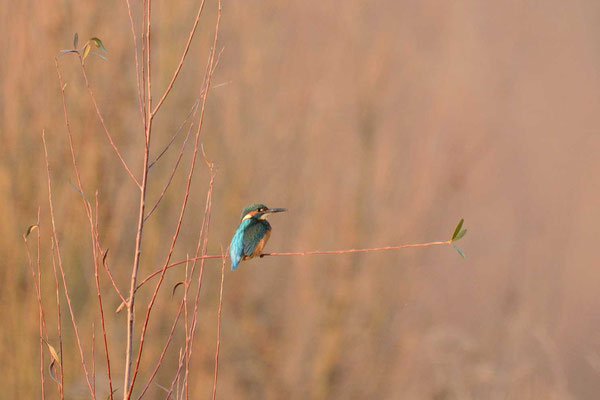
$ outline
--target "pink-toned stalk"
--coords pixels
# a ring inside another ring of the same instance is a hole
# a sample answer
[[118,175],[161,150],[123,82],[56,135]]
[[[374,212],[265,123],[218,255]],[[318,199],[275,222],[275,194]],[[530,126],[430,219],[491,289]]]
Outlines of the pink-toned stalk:
[[[186,267],[186,272],[185,291],[184,296],[181,302],[179,310],[174,321],[168,338],[162,351],[156,366],[138,398],[139,400],[143,396],[149,387],[162,363],[165,354],[173,336],[174,331],[184,308],[185,307],[187,315],[187,295],[191,285],[191,279],[194,273],[196,265],[195,261],[188,276]],[[211,177],[207,194],[206,204],[197,246],[196,255],[198,254],[202,240],[205,234],[205,228],[208,236],[208,230],[207,223],[210,214],[212,201],[212,192],[214,180],[214,173],[211,167]],[[189,331],[186,323],[185,329],[186,335],[186,348],[185,353],[187,358],[187,350],[189,343]],[[199,288],[201,285],[201,275],[199,278]],[[204,247],[204,253],[206,250]]]
[[123,157],[120,151],[116,145],[106,125],[103,117],[101,113],[98,105],[93,91],[90,85],[83,60],[80,55],[81,67],[87,89],[90,96],[95,109],[96,113],[103,128],[110,144],[120,161],[126,171],[137,186],[141,188],[140,184],[135,176],[131,171]]
[[226,259],[223,252],[223,248],[221,246],[222,260],[221,281],[218,311],[217,318],[217,333],[216,344],[215,357],[214,378],[212,400],[216,400],[216,396],[218,373],[218,366],[220,343],[221,315],[222,310],[223,294],[225,267],[226,263]]
[[63,113],[66,127],[71,158],[76,178],[78,188],[81,194],[82,200],[90,228],[94,266],[94,272],[99,309],[107,368],[107,374],[109,385],[110,398],[113,398],[112,392],[113,392],[110,362],[103,306],[98,274],[99,264],[99,255],[102,251],[99,248],[97,228],[98,220],[98,193],[96,190],[96,225],[94,225],[92,209],[90,205],[84,196],[84,190],[81,179],[73,145],[72,136],[65,98],[65,87],[60,70],[57,59],[55,59],[55,64],[61,90],[61,94],[63,109]]
[[27,254],[29,268],[32,275],[32,280],[38,305],[39,321],[40,349],[40,371],[41,393],[41,399],[44,400],[45,396],[44,363],[44,337],[48,340],[41,294],[41,279],[40,256],[40,231],[39,227],[40,215],[40,208],[38,207],[37,221],[35,226],[37,227],[37,277],[34,269],[27,238],[29,233],[31,232],[31,228],[23,237]]
[[183,65],[190,46],[196,30],[203,8],[204,8],[205,0],[202,0],[200,5],[192,28],[189,34],[188,40],[185,47],[178,65],[167,88],[162,96],[157,103],[155,107],[151,112],[152,116],[156,114],[162,105],[164,101],[170,92],[176,80]]
[[141,117],[142,117],[142,123],[145,124],[145,105],[144,101],[142,97],[140,74],[140,69],[138,55],[137,35],[136,34],[129,0],[125,0],[129,18],[130,22],[130,27],[132,35],[133,41],[135,60],[136,78],[136,82],[138,94],[138,99]]
[[152,106],[151,86],[150,34],[151,26],[150,21],[151,1],[146,0],[144,9],[146,29],[145,40],[145,54],[144,52],[147,74],[146,85],[141,85],[145,88],[146,100],[147,102],[145,116],[145,139],[143,169],[143,175],[141,187],[140,200],[135,250],[130,285],[129,298],[127,304],[127,330],[123,396],[124,400],[129,399],[132,393],[134,378],[131,373],[133,354],[133,341],[135,309],[135,296],[136,284],[141,254],[142,238],[144,226],[145,206],[147,186],[150,144],[152,123],[152,115],[150,111]]
[[91,345],[92,363],[92,385],[94,396],[96,395],[96,373],[95,352],[95,325],[93,321],[92,322],[92,341]]
[[[219,4],[215,28],[213,44],[211,51],[211,56],[208,70],[210,71],[207,77],[206,88],[202,100],[201,111],[197,128],[193,155],[187,182],[186,189],[177,226],[172,240],[170,249],[161,274],[154,291],[147,309],[140,337],[140,343],[134,371],[129,385],[124,386],[126,390],[128,387],[128,393],[124,395],[124,399],[130,398],[139,369],[143,348],[146,333],[151,312],[164,277],[165,272],[170,260],[176,244],[187,205],[193,175],[199,146],[199,138],[203,122],[207,96],[209,91],[215,57],[221,14],[221,5],[219,0]],[[132,278],[132,285],[130,289],[130,298],[128,306],[128,316],[131,310],[136,288],[135,283],[135,279]],[[144,183],[147,175],[147,158],[145,158],[145,164]],[[143,226],[143,214],[139,214],[142,226]],[[149,9],[146,16],[149,19]],[[135,268],[135,273],[137,277],[137,268]],[[129,350],[128,357],[132,353]],[[149,110],[151,104],[149,100]],[[149,30],[149,21],[147,23]],[[132,320],[131,326],[134,325]],[[147,43],[149,45],[148,36]],[[149,117],[150,122],[152,117]],[[142,187],[145,188],[143,183]]]
[[54,243],[54,239],[51,237],[52,263],[55,283],[56,293],[57,315],[57,324],[59,343],[60,368],[60,372],[59,393],[62,400],[64,400],[64,360],[63,353],[62,330],[62,316],[60,304],[59,287],[59,283],[56,265],[55,248]]
[[[195,332],[199,303],[200,292],[202,287],[202,283],[205,260],[201,259],[196,295],[194,303],[194,308],[192,321],[191,332],[186,331],[186,351],[187,355],[186,360],[186,366],[184,382],[186,396],[186,400],[188,397],[189,367],[192,357]],[[208,160],[205,154],[203,154],[205,161],[209,168],[210,172],[210,176],[209,189],[207,195],[207,199],[203,221],[201,234],[200,234],[196,251],[196,258],[200,249],[200,245],[202,237],[202,232],[204,232],[204,238],[201,253],[202,255],[206,255],[207,250],[211,215],[212,205],[212,190],[215,177],[214,164],[209,161]],[[195,268],[197,261],[194,261],[193,267]]]
[[[295,252],[269,253],[264,253],[259,257],[278,256],[301,256],[316,255],[339,254],[385,251],[390,250],[396,250],[408,248],[427,247],[439,245],[448,245],[452,243],[451,239],[446,241],[438,241],[414,244],[408,244],[396,246],[389,246],[373,248],[336,250]],[[204,255],[172,263],[167,266],[167,269],[169,269],[188,262],[198,260],[215,259],[228,258],[228,255]],[[138,286],[138,289],[154,277],[162,272],[162,268],[155,271],[142,280]]]

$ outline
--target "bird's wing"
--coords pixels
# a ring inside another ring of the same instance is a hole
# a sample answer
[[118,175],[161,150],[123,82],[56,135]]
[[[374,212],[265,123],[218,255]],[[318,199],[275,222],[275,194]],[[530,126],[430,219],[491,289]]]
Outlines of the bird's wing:
[[245,229],[243,239],[243,251],[245,256],[250,256],[253,252],[255,248],[258,243],[265,235],[268,229],[267,225],[259,222],[251,225]]
[[243,256],[244,247],[243,244],[243,235],[244,227],[239,227],[236,231],[234,235],[230,244],[230,256],[232,263],[232,270],[235,270],[238,266]]

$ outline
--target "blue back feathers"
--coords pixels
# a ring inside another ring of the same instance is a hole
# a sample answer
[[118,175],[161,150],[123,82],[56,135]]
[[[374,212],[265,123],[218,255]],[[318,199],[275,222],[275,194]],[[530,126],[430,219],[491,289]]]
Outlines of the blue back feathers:
[[242,220],[234,235],[230,244],[230,257],[232,262],[231,269],[235,270],[244,257],[251,258],[256,247],[266,234],[272,228],[266,220],[258,218],[259,214],[246,219],[243,219],[249,212],[261,208],[268,208],[261,204],[254,204],[245,208],[242,215]]

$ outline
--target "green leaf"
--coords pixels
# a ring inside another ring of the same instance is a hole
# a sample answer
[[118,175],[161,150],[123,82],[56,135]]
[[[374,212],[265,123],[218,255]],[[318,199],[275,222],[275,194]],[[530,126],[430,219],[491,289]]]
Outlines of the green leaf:
[[101,40],[100,39],[96,37],[92,37],[91,39],[90,37],[90,41],[94,43],[102,52],[107,53],[107,51],[103,45]]
[[461,219],[455,229],[451,239],[453,242],[459,233],[463,225],[464,221],[464,219]]
[[90,43],[86,43],[83,50],[82,59],[85,60],[88,55],[90,51],[91,47],[89,44]]
[[74,36],[73,45],[74,43],[74,48],[77,48],[78,46],[78,33],[75,33]]
[[461,249],[457,246],[456,245],[452,245],[457,251],[464,260],[466,258],[464,254]]
[[456,237],[455,237],[453,241],[457,241],[459,240],[466,235],[467,231],[465,228],[464,230],[460,231]]

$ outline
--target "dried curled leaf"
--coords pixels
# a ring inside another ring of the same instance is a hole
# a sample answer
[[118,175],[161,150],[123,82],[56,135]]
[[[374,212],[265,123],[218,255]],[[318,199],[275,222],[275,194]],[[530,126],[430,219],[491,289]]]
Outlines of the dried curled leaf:
[[51,354],[53,359],[60,365],[60,360],[58,354],[53,346],[48,342],[44,340],[45,344],[46,343]]
[[176,283],[173,288],[172,293],[172,297],[173,297],[177,288],[181,285],[185,285],[187,283],[184,281],[180,281]]
[[104,266],[105,264],[106,266],[106,260],[108,255],[109,249],[110,248],[107,248],[103,256],[102,262]]
[[55,380],[60,386],[60,381],[57,376],[55,372],[55,368],[56,360],[53,359],[49,365],[49,374],[53,380]]
[[28,237],[31,233],[34,230],[38,228],[39,228],[37,224],[34,224],[29,226],[25,234],[25,237]]

